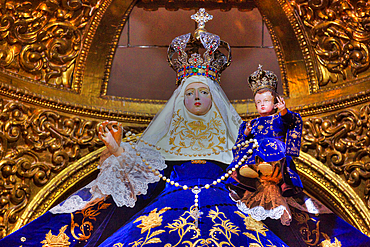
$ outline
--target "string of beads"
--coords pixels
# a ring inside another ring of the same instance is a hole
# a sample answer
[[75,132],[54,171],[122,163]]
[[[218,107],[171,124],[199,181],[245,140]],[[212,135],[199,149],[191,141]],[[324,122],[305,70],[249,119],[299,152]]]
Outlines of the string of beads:
[[[216,185],[226,179],[237,169],[242,166],[245,161],[248,157],[247,155],[244,155],[236,165],[216,180],[215,180],[210,184],[206,184],[200,188],[197,186],[191,187],[187,185],[181,185],[177,182],[175,182],[164,176],[156,169],[152,168],[145,158],[140,158],[143,162],[151,172],[152,172],[157,176],[166,182],[177,187],[182,187],[183,190],[187,190],[191,189],[195,195],[194,204],[195,207],[198,207],[199,198],[198,194],[200,193],[201,189],[209,189],[212,185]],[[252,147],[246,152],[251,155],[254,149],[258,148],[258,143],[256,139],[251,139],[236,145],[232,149],[243,147],[252,143],[253,143]],[[130,146],[131,144],[132,149],[136,149],[136,143],[132,142],[130,136],[136,137],[130,131],[125,134],[126,135],[126,139],[130,141]],[[142,140],[139,141],[149,145],[151,147],[155,147],[157,150],[161,150],[161,147],[146,143]],[[136,155],[141,157],[141,153],[137,151]]]

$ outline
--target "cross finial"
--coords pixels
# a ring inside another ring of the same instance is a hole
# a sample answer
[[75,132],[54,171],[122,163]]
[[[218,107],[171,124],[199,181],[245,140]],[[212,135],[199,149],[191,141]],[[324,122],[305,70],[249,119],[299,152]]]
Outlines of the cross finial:
[[213,16],[207,13],[204,8],[200,8],[198,12],[193,15],[191,15],[191,19],[197,22],[198,24],[198,29],[203,29],[205,27],[205,23],[213,19]]

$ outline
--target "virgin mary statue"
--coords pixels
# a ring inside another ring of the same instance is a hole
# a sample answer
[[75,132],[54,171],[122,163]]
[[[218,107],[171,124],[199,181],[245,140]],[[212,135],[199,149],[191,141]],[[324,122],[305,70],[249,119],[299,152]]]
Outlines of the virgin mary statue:
[[[114,122],[103,122],[100,129],[100,136],[107,146],[107,151],[102,156],[99,175],[94,181],[42,216],[0,241],[0,246],[113,246],[117,247],[128,246],[172,247],[229,246],[240,247],[255,246],[293,246],[271,231],[265,224],[238,210],[236,203],[231,199],[225,182],[238,167],[226,169],[233,159],[231,151],[236,140],[241,119],[232,106],[219,85],[221,72],[230,64],[230,47],[217,36],[206,31],[203,24],[212,17],[202,9],[191,17],[199,23],[194,35],[186,34],[173,39],[168,50],[170,65],[176,70],[178,87],[163,109],[156,116],[146,130],[137,141],[121,142],[123,131],[119,124]],[[226,49],[227,55],[222,54],[219,50],[220,46]],[[282,236],[287,237],[276,226],[276,231]],[[127,139],[134,138],[126,132]],[[275,226],[280,224],[277,220]]]

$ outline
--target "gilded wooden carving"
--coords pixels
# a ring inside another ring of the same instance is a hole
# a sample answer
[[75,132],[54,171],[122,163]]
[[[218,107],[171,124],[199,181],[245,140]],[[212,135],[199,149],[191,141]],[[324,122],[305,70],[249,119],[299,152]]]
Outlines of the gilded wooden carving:
[[367,104],[360,107],[344,110],[324,118],[315,117],[304,120],[304,127],[302,145],[302,150],[308,152],[318,160],[324,163],[333,171],[338,174],[343,175],[349,185],[353,187],[357,187],[362,184],[365,184],[363,193],[368,204],[370,207],[370,167],[369,163],[370,159],[370,152],[369,148],[370,140],[370,131],[369,133],[370,121],[369,115],[370,111],[370,106]]
[[[57,197],[96,171],[102,144],[96,137],[96,125],[104,119],[121,121],[127,127],[136,127],[136,132],[141,132],[164,102],[131,99],[126,101],[106,96],[106,89],[116,45],[122,29],[136,1],[102,0],[46,0],[42,1],[0,1],[0,94],[4,97],[0,102],[0,225],[1,237],[45,212],[57,201]],[[288,1],[230,1],[226,3],[211,1],[153,1],[140,1],[137,6],[149,9],[161,7],[176,9],[175,3],[188,9],[204,4],[225,10],[235,6],[244,11],[258,6],[264,17],[272,36],[285,82],[284,87],[288,105],[304,116],[303,156],[299,157],[298,168],[308,189],[322,191],[327,187],[328,202],[338,209],[338,213],[364,232],[369,234],[370,182],[369,149],[369,91],[366,79],[369,74],[369,5],[367,1],[304,0]],[[244,119],[253,117],[253,113],[243,114],[247,109],[254,109],[252,102],[234,104]],[[357,88],[345,88],[356,84]],[[86,97],[92,97],[87,104]],[[340,85],[342,89],[333,88]]]
[[2,99],[0,103],[0,136],[1,140],[0,151],[1,158],[0,165],[1,169],[0,184],[0,220],[0,228],[3,235],[7,232],[10,226],[18,221],[18,216],[27,205],[38,190],[51,180],[50,179],[65,168],[72,162],[78,159],[102,145],[101,141],[97,138],[96,131],[97,122],[77,117],[64,115],[57,112],[28,106],[20,102]]
[[[70,89],[73,87],[71,79],[75,61],[79,54],[83,39],[84,30],[88,24],[91,17],[99,6],[99,0],[65,0],[59,1],[48,0],[38,3],[26,1],[1,1],[0,6],[1,10],[0,15],[0,65],[3,71],[19,77],[29,78],[35,81],[65,89]],[[73,86],[76,91],[78,86]]]
[[368,71],[370,63],[369,54],[369,42],[370,38],[369,19],[369,10],[370,6],[368,1],[351,1],[321,0],[317,1],[311,0],[294,0],[290,2],[299,15],[304,26],[319,64],[319,87],[329,86],[334,83],[340,83],[347,79],[351,79],[355,78],[359,75],[363,76],[368,75]]

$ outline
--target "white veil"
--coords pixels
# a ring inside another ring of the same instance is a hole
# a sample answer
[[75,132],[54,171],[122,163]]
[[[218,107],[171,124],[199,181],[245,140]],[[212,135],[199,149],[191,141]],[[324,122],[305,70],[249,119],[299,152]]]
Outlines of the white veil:
[[[154,118],[141,137],[139,142],[139,146],[146,145],[153,145],[157,147],[166,160],[180,160],[203,159],[214,160],[229,164],[232,160],[232,152],[230,151],[236,140],[241,119],[219,85],[208,77],[202,76],[192,76],[183,80],[179,87],[175,91],[163,109]],[[204,115],[200,116],[192,114],[185,108],[184,101],[184,93],[187,86],[195,82],[201,82],[209,87],[212,98],[212,108]]]

